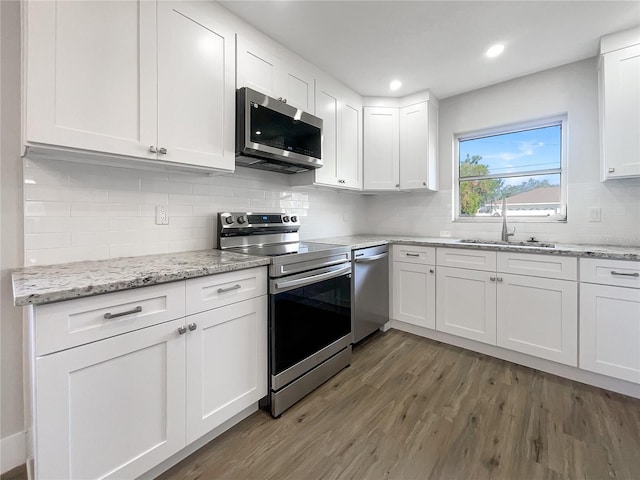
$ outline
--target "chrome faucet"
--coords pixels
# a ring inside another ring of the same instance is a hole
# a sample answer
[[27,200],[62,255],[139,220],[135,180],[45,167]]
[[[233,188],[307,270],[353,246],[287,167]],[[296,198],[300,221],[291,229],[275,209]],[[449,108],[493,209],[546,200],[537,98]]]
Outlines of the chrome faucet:
[[501,240],[505,242],[509,242],[509,237],[513,236],[515,235],[516,227],[514,226],[512,231],[508,233],[507,222],[507,207],[506,196],[502,201],[502,212],[501,212],[503,220],[502,232],[501,236]]

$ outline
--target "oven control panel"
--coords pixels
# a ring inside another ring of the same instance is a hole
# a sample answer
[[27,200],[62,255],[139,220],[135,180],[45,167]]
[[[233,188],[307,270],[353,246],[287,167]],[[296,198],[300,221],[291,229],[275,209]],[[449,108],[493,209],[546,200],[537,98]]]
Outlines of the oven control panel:
[[240,230],[246,233],[253,231],[277,231],[292,232],[297,231],[300,225],[300,221],[298,216],[285,213],[268,213],[246,212],[225,212],[223,213],[218,213],[218,227],[220,233],[236,231]]

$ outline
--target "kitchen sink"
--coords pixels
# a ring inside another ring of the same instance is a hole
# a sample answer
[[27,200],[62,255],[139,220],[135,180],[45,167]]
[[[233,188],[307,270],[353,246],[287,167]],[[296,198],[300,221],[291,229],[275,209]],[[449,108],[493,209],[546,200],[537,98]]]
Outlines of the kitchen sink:
[[457,243],[464,244],[473,244],[487,246],[500,246],[523,247],[544,248],[551,249],[555,248],[555,244],[551,243],[536,242],[526,241],[515,242],[483,240],[475,239],[464,239]]

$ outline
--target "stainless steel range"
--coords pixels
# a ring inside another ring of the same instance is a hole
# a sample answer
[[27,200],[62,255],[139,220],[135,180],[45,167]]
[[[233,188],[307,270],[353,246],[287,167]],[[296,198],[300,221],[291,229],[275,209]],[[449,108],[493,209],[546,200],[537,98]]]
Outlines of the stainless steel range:
[[345,367],[350,366],[352,337],[351,324],[351,253],[349,247],[338,245],[300,241],[298,232],[300,225],[298,217],[280,213],[231,212],[218,214],[218,244],[221,249],[253,255],[269,256],[272,260],[269,270],[269,396],[261,403],[276,417]]

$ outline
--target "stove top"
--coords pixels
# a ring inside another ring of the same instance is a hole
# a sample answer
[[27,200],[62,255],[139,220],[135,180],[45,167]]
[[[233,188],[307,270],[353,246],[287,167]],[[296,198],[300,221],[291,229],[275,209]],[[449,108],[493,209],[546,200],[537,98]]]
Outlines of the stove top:
[[257,245],[240,247],[233,248],[233,251],[251,255],[275,257],[287,255],[296,255],[332,251],[342,246],[338,245],[312,242],[306,242],[297,242],[278,244]]

